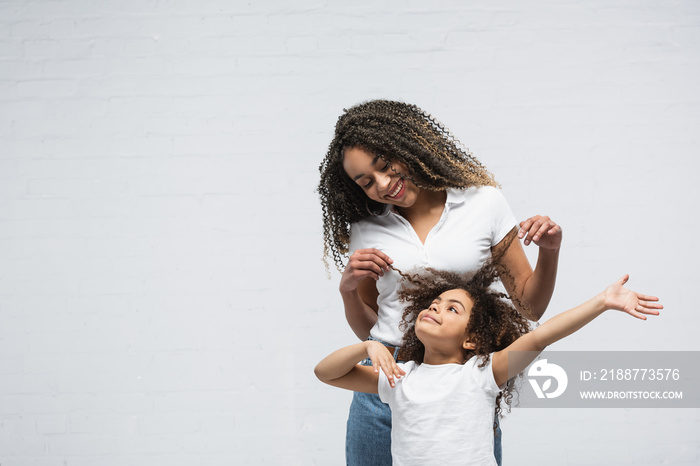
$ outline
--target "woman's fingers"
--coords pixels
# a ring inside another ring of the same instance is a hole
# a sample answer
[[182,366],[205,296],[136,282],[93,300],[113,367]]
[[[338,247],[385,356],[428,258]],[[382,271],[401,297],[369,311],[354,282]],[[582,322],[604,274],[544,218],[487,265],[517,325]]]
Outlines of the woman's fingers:
[[550,234],[549,231],[553,229],[556,225],[555,223],[551,221],[546,221],[540,222],[540,226],[534,234],[532,238],[533,241],[538,241],[545,236]]
[[387,271],[390,270],[393,260],[380,250],[373,248],[367,249],[358,249],[351,255],[343,275],[341,288],[346,289],[355,289],[360,281],[365,278],[370,277],[376,281]]
[[561,242],[561,238],[562,230],[560,226],[553,221],[547,216],[536,215],[520,223],[520,230],[518,236],[522,240],[526,246],[535,241],[539,245],[553,248],[559,246]]
[[562,231],[561,226],[555,223],[553,227],[547,232],[550,235],[554,235],[561,234]]
[[524,244],[529,245],[533,241],[539,240],[539,236],[537,234],[543,226],[543,219],[546,218],[539,215],[537,215],[532,217],[521,223],[521,229],[519,233],[519,238],[524,239]]
[[370,248],[366,249],[358,250],[365,254],[371,254],[376,256],[387,264],[392,264],[393,260],[387,255],[383,252],[382,251],[375,248]]
[[519,239],[523,239],[528,231],[530,230],[530,228],[538,216],[536,216],[528,219],[520,223],[520,229],[518,233],[518,235]]
[[384,269],[379,265],[375,262],[367,260],[363,261],[357,261],[353,263],[353,269],[357,271],[368,271],[373,272],[377,275],[382,276],[384,275]]
[[390,264],[394,262],[384,253],[376,249],[362,249],[354,252],[350,259],[349,265],[354,262],[360,264],[359,267],[365,266],[365,268],[369,267],[369,263],[376,264],[378,270],[374,270],[378,272],[390,270]]

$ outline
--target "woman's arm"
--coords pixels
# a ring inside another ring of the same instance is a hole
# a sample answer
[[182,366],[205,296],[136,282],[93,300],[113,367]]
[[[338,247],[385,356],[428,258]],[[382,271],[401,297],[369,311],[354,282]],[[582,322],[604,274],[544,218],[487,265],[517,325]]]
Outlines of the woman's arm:
[[[494,353],[492,365],[495,379],[499,386],[504,383],[512,376],[522,371],[534,360],[538,353],[551,344],[577,331],[608,309],[620,310],[640,319],[647,320],[645,315],[660,315],[658,310],[664,307],[660,304],[656,303],[657,297],[645,295],[629,290],[623,287],[630,276],[625,275],[597,296],[578,306],[553,317],[528,334],[522,336],[502,351]],[[516,357],[508,358],[509,352],[532,352],[520,354]]]
[[523,239],[526,246],[532,242],[539,246],[539,253],[537,263],[533,271],[520,242],[516,239],[510,240],[510,235],[492,248],[493,256],[503,255],[501,261],[507,268],[513,279],[504,278],[503,283],[510,295],[516,298],[524,305],[526,310],[515,301],[516,308],[527,318],[534,321],[539,320],[547,308],[555,287],[559,255],[562,238],[562,228],[548,217],[534,216],[520,224],[518,238]]
[[341,278],[339,289],[344,305],[346,320],[357,337],[366,341],[371,329],[377,321],[377,300],[378,292],[375,284],[379,277],[389,270],[389,266],[393,261],[384,253],[376,249],[358,249],[351,255]]
[[370,278],[366,278],[360,282],[356,289],[352,290],[345,290],[340,286],[340,293],[343,301],[346,319],[349,325],[353,331],[360,340],[366,340],[370,333],[371,328],[376,324],[378,317],[378,310],[377,303],[378,292],[376,288],[376,282]]
[[[406,374],[396,363],[392,355],[383,344],[373,341],[366,341],[339,349],[322,360],[316,367],[314,371],[319,380],[330,385],[355,391],[378,394],[378,387],[379,367],[385,373],[391,386],[395,384],[394,377],[399,378]],[[366,357],[370,357],[373,363],[373,367],[357,365]]]

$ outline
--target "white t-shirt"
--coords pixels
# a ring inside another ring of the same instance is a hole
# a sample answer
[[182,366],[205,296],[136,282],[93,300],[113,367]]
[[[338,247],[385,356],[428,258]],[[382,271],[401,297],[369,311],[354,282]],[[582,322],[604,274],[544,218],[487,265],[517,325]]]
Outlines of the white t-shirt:
[[[461,189],[447,189],[446,204],[440,219],[422,244],[415,231],[408,221],[392,209],[388,209],[384,214],[361,220],[351,226],[349,250],[351,255],[356,249],[378,248],[394,260],[393,266],[404,272],[417,268],[429,267],[463,273],[476,270],[491,256],[491,247],[499,243],[516,224],[516,220],[499,189],[491,187]],[[397,272],[391,270],[377,280],[378,298],[378,320],[370,332],[372,337],[395,346],[401,345],[403,334],[399,327],[404,307],[398,300],[397,294],[401,277]]]
[[434,365],[410,363],[399,364],[407,374],[397,381],[393,390],[382,372],[379,376],[378,391],[381,400],[390,405],[392,416],[391,449],[394,466],[425,465],[449,466],[454,465],[496,465],[494,454],[494,435],[493,426],[496,398],[500,391],[494,379],[491,360],[482,368],[478,367],[481,359],[473,357],[463,365],[457,364]]

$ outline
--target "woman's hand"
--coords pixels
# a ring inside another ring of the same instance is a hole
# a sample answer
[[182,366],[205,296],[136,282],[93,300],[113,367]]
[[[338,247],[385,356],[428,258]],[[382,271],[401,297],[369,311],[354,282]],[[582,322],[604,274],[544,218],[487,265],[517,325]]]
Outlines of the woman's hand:
[[376,281],[379,277],[384,275],[384,272],[389,270],[393,260],[381,251],[377,249],[372,248],[368,249],[357,249],[350,257],[348,263],[342,275],[339,287],[341,292],[347,292],[357,290],[359,284],[364,278],[371,277]]
[[379,368],[381,368],[387,378],[389,383],[392,388],[395,386],[395,382],[394,378],[399,379],[406,373],[397,364],[393,356],[384,345],[376,341],[368,340],[365,344],[368,357],[372,360],[374,372],[379,374]]
[[647,319],[645,315],[659,315],[659,309],[663,309],[663,306],[657,302],[659,298],[652,296],[644,295],[622,287],[629,280],[629,275],[625,275],[613,284],[607,287],[603,294],[604,304],[607,309],[613,309],[625,312],[635,317],[643,320]]
[[536,215],[520,223],[520,229],[518,233],[518,238],[523,239],[526,246],[533,242],[541,248],[556,250],[560,248],[562,240],[562,230],[560,226],[553,221],[547,216]]

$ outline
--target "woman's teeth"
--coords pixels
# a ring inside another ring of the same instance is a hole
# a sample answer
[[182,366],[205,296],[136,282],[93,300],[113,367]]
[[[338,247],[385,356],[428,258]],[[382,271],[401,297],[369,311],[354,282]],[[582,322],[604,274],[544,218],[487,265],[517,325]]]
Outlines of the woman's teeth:
[[395,197],[400,191],[403,186],[403,179],[400,179],[396,186],[395,190],[391,193],[390,192],[389,197]]

